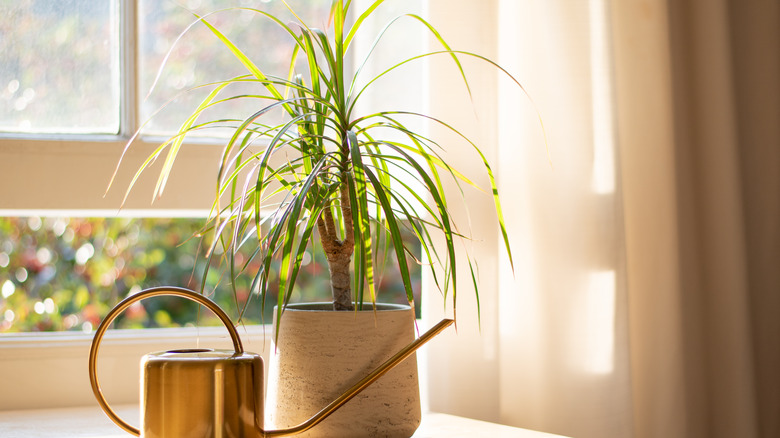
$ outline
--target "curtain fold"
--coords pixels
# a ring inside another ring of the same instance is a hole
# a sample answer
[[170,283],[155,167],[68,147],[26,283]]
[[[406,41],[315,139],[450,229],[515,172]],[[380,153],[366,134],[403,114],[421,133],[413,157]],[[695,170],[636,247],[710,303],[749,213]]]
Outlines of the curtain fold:
[[731,34],[733,77],[739,155],[738,160],[742,202],[741,206],[744,213],[744,239],[746,251],[746,269],[751,339],[749,346],[752,350],[758,436],[763,437],[780,437],[780,320],[777,316],[780,308],[780,2],[752,0],[744,2],[728,1]]
[[[626,225],[631,330],[632,372],[635,436],[726,437],[777,437],[778,398],[776,343],[780,333],[770,314],[779,310],[777,298],[780,288],[775,271],[779,265],[777,232],[780,216],[776,213],[780,189],[777,178],[780,139],[777,134],[777,64],[780,47],[777,35],[778,5],[760,1],[749,4],[723,1],[655,2],[651,13],[646,2],[614,2],[615,54],[619,100],[618,111]],[[645,201],[665,186],[663,209],[651,206]],[[652,93],[666,99],[662,106],[644,105]],[[652,57],[641,51],[651,46],[658,50]],[[666,248],[658,248],[656,238],[669,242]],[[669,229],[658,228],[658,223],[668,223]],[[654,69],[642,64],[652,60]]]

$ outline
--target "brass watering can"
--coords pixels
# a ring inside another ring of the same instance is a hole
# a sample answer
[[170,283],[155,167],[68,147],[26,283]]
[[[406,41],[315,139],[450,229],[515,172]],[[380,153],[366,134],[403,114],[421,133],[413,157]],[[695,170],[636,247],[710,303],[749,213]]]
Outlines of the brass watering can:
[[[263,401],[264,393],[263,362],[260,355],[244,351],[241,341],[229,317],[210,299],[191,290],[172,287],[160,287],[145,290],[125,299],[109,312],[96,331],[91,347],[89,359],[89,373],[92,389],[101,407],[113,422],[129,433],[146,438],[226,437],[273,437],[294,435],[309,430],[416,351],[422,345],[454,322],[446,318],[389,359],[308,420],[297,426],[279,430],[263,430]],[[147,354],[141,359],[141,430],[122,420],[108,404],[103,395],[96,374],[97,356],[103,335],[116,316],[138,300],[161,295],[177,296],[189,299],[207,307],[221,320],[230,333],[234,350],[191,349],[165,351]]]

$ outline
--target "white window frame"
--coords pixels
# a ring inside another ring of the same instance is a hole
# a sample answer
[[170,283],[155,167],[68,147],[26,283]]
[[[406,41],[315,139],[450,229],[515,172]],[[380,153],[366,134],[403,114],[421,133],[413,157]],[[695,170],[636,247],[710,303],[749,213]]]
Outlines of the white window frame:
[[[211,207],[216,171],[215,164],[221,153],[219,145],[206,140],[188,143],[180,152],[163,198],[150,202],[159,167],[152,166],[138,182],[123,204],[126,189],[136,169],[158,145],[153,139],[137,136],[125,156],[113,187],[106,193],[107,184],[127,143],[140,125],[136,72],[138,61],[135,33],[137,24],[137,0],[119,0],[120,38],[120,131],[117,135],[0,133],[0,216],[77,216],[192,217],[205,216]],[[87,359],[93,334],[64,332],[0,335],[0,373],[3,392],[14,397],[0,397],[0,410],[33,409],[95,405],[87,373]],[[145,353],[173,348],[186,348],[194,342],[213,348],[233,348],[224,328],[112,330],[106,334],[99,357],[99,376],[110,404],[138,403],[139,359]],[[240,330],[245,349],[267,355],[271,343],[269,326],[248,326]]]
[[120,131],[117,135],[0,133],[0,215],[21,215],[26,212],[52,211],[90,211],[108,216],[115,216],[121,207],[126,210],[144,210],[169,211],[163,215],[178,215],[191,216],[193,211],[207,212],[211,204],[207,196],[213,193],[213,180],[203,176],[216,172],[212,164],[220,151],[218,146],[206,142],[188,145],[177,160],[176,169],[165,196],[151,203],[155,167],[151,168],[123,205],[122,200],[135,168],[158,146],[153,140],[140,136],[133,143],[122,163],[117,179],[110,191],[106,193],[108,183],[128,141],[139,126],[137,82],[137,51],[135,35],[137,22],[137,1],[119,1],[120,45]]
[[[216,170],[215,163],[221,152],[219,145],[207,140],[189,144],[182,150],[164,196],[152,203],[151,196],[156,178],[155,167],[151,168],[122,205],[126,188],[136,168],[160,144],[141,136],[136,138],[124,159],[114,186],[106,195],[108,182],[128,141],[140,126],[138,109],[136,28],[137,24],[137,0],[120,0],[119,4],[120,42],[120,131],[117,135],[0,133],[0,216],[74,216],[192,217],[205,216],[211,206]],[[93,335],[85,333],[54,332],[0,335],[0,370],[3,392],[14,397],[0,397],[0,410],[6,410],[93,405],[94,401],[87,373],[87,358]],[[138,403],[139,359],[144,353],[191,346],[194,342],[213,348],[233,348],[225,328],[112,330],[106,334],[98,361],[100,377],[108,399],[111,404]],[[270,344],[269,327],[248,326],[240,330],[246,350],[267,353]]]
[[[7,410],[36,409],[96,405],[88,377],[88,358],[93,334],[65,332],[45,333],[29,333],[0,338],[0,373],[4,397],[0,398],[0,411]],[[98,358],[98,375],[103,393],[111,405],[135,404],[139,403],[139,361],[144,354],[156,351],[164,351],[176,348],[189,348],[202,347],[232,350],[233,346],[226,329],[221,327],[202,328],[143,329],[137,330],[109,330],[100,346]],[[245,350],[255,352],[267,357],[271,344],[270,326],[243,326],[238,329]]]

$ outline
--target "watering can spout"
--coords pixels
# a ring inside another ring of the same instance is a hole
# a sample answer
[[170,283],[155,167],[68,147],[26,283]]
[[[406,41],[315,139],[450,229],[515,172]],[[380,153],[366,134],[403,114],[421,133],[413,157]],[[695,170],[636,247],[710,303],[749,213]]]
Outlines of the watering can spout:
[[[276,430],[263,430],[263,362],[259,355],[245,351],[238,335],[228,316],[212,301],[196,292],[181,288],[161,287],[145,290],[125,299],[112,309],[96,330],[89,355],[89,374],[93,392],[99,404],[112,421],[129,433],[140,437],[178,438],[186,436],[223,436],[218,430],[230,431],[225,436],[258,437],[278,437],[294,435],[311,429],[416,351],[420,347],[453,323],[452,319],[444,319],[393,356],[305,422],[293,427]],[[117,315],[139,300],[160,295],[180,296],[202,304],[214,312],[228,329],[235,350],[188,349],[146,354],[141,363],[142,376],[141,429],[134,427],[119,417],[107,403],[100,388],[96,371],[99,346],[105,331]]]

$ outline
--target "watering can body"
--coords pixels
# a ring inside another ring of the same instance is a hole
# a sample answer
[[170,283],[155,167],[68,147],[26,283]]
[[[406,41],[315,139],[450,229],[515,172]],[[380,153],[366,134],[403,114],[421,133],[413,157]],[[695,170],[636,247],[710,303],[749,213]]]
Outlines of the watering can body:
[[188,437],[251,437],[260,435],[257,431],[262,430],[263,408],[263,361],[259,355],[247,352],[239,353],[227,350],[193,349],[189,350],[177,350],[146,354],[141,361],[142,400],[141,413],[141,436],[145,438]]

